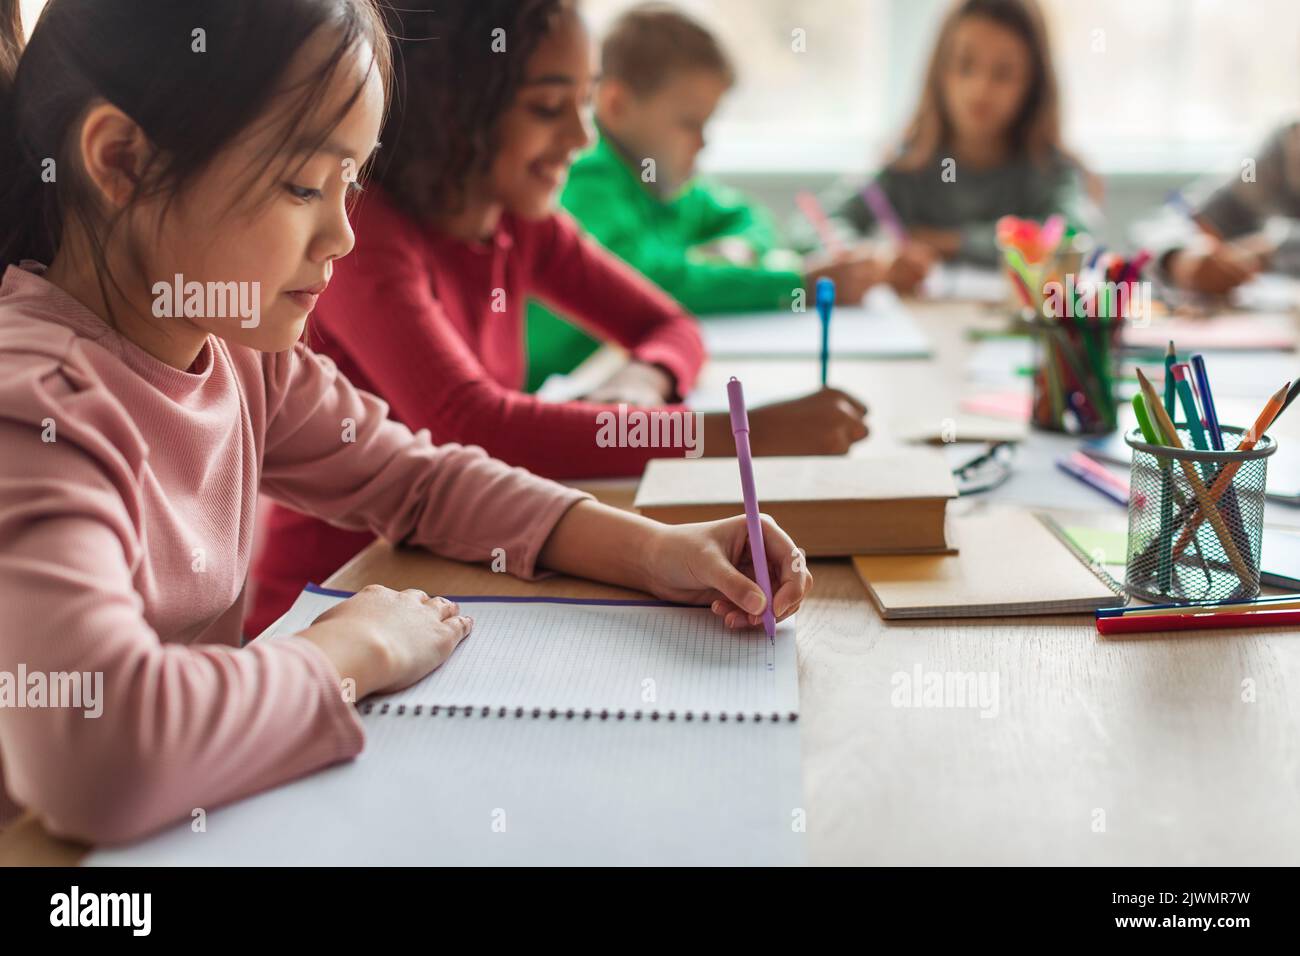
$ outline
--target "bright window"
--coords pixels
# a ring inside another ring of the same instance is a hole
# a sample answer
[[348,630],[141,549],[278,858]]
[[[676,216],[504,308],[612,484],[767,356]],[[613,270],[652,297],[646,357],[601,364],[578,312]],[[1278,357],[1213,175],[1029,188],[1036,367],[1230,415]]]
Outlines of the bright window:
[[[1300,113],[1300,4],[1292,0],[1044,0],[1063,89],[1068,143],[1101,172],[1193,172],[1231,168],[1248,156],[1273,126]],[[911,112],[936,28],[949,2],[939,0],[677,0],[680,6],[716,30],[737,63],[742,81],[720,110],[703,163],[706,168],[736,172],[854,170],[869,166],[889,146]],[[595,35],[634,0],[581,0]],[[21,0],[25,20],[32,23],[44,0]]]
[[[1253,150],[1272,126],[1300,112],[1300,5],[1291,0],[1044,0],[1062,85],[1068,142],[1098,170],[1194,172],[1234,165]],[[909,117],[938,24],[949,4],[942,0],[680,0],[679,5],[715,30],[737,62],[742,81],[718,114],[704,166],[727,171],[860,169],[882,153]],[[582,0],[589,22],[597,35],[631,0]],[[806,30],[806,53],[792,51],[793,30]]]

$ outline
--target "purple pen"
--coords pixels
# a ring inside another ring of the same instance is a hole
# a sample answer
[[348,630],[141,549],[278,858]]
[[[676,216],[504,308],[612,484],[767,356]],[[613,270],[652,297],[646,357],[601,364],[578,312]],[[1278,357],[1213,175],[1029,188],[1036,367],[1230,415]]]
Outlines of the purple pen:
[[872,180],[861,190],[861,195],[876,219],[894,242],[901,245],[908,240],[907,232],[898,215],[890,203],[883,189],[876,180]]
[[731,423],[738,459],[752,562],[755,570],[755,577],[766,599],[762,617],[765,631],[769,638],[775,638],[775,621],[771,583],[760,519],[753,472],[749,435],[749,426],[741,381],[733,376],[727,384]]

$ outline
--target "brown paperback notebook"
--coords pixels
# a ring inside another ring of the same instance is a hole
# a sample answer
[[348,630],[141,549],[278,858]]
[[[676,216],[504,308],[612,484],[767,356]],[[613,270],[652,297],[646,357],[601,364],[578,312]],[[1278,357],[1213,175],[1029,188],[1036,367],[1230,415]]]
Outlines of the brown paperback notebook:
[[1001,508],[949,519],[949,531],[957,554],[916,556],[855,556],[854,566],[882,616],[887,619],[943,618],[1078,613],[1125,604],[1123,588],[1102,569],[1090,567],[1085,558],[1067,542],[1051,520],[1025,511]]
[[[943,455],[936,450],[920,449],[888,456],[853,458],[840,456],[757,457],[753,463],[756,488],[760,509],[774,518],[810,556],[822,557],[867,554],[935,553],[950,550],[944,529],[947,500],[956,497],[956,488]],[[672,524],[719,519],[744,512],[737,461],[733,458],[703,458],[699,459],[657,459],[648,463],[633,505],[641,514]]]

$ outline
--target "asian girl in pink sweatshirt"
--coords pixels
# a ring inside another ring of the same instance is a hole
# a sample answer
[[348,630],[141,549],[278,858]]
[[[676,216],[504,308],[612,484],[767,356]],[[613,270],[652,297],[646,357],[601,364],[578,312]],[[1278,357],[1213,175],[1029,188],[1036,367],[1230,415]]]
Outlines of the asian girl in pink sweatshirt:
[[[745,568],[744,518],[670,528],[599,504],[587,496],[495,461],[473,445],[440,445],[388,419],[384,402],[356,388],[299,340],[316,297],[353,244],[346,204],[381,129],[389,74],[388,45],[372,0],[112,0],[51,0],[23,49],[16,0],[0,0],[0,609],[0,674],[100,673],[103,678],[99,717],[68,707],[0,707],[0,826],[26,807],[57,835],[116,843],[359,753],[363,729],[339,685],[351,678],[358,697],[411,684],[443,663],[474,623],[444,598],[371,586],[290,639],[238,646],[258,492],[348,528],[475,562],[505,548],[508,570],[527,578],[549,569],[644,589],[664,599],[710,605],[731,627],[756,626],[764,598]],[[794,612],[812,584],[792,541],[769,521],[764,531],[780,618]]]

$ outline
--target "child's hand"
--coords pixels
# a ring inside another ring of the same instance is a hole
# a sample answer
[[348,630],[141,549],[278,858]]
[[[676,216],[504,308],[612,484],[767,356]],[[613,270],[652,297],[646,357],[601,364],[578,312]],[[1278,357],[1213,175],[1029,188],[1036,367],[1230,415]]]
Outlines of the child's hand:
[[1211,240],[1171,252],[1165,260],[1165,269],[1174,285],[1181,288],[1212,295],[1224,294],[1253,277],[1259,267],[1259,256],[1232,245]]
[[901,293],[912,293],[924,279],[937,258],[937,252],[925,243],[916,241],[908,241],[900,247],[889,262],[885,273],[886,279],[895,290]]
[[[751,449],[754,455],[844,455],[853,444],[870,434],[865,421],[867,406],[851,395],[836,388],[824,388],[805,396],[750,409],[748,413],[751,425]],[[703,450],[705,455],[731,457],[736,453],[729,415],[724,412],[706,414],[703,419]]]
[[863,248],[857,248],[832,257],[822,253],[809,256],[805,261],[805,287],[811,300],[815,300],[816,280],[825,277],[835,282],[836,303],[842,305],[859,305],[870,287],[885,279],[885,268],[872,251]]
[[[755,584],[745,516],[740,515],[718,521],[681,525],[660,525],[647,553],[647,589],[664,600],[708,606],[731,628],[760,625],[765,602],[761,589]],[[762,516],[764,544],[773,590],[773,609],[778,621],[795,612],[812,587],[812,576],[806,567],[805,557],[786,533],[767,516]]]
[[962,241],[962,234],[960,230],[954,229],[943,229],[919,226],[909,227],[908,237],[910,243],[916,243],[925,245],[935,252],[939,258],[950,259],[956,256],[961,249]]
[[300,635],[316,644],[330,659],[342,679],[354,679],[356,701],[376,692],[392,692],[413,684],[441,665],[473,628],[473,619],[460,613],[459,606],[441,597],[432,597],[416,589],[397,591],[378,585],[370,585],[327,611]]
[[852,444],[868,436],[869,430],[865,420],[867,409],[866,405],[847,393],[835,388],[825,388],[797,399],[760,406],[749,411],[752,450],[755,455],[830,455],[846,453]]
[[662,405],[675,394],[675,384],[671,375],[662,368],[639,361],[629,361],[603,383],[584,396],[586,401],[605,404],[625,403],[633,406],[650,407]]

